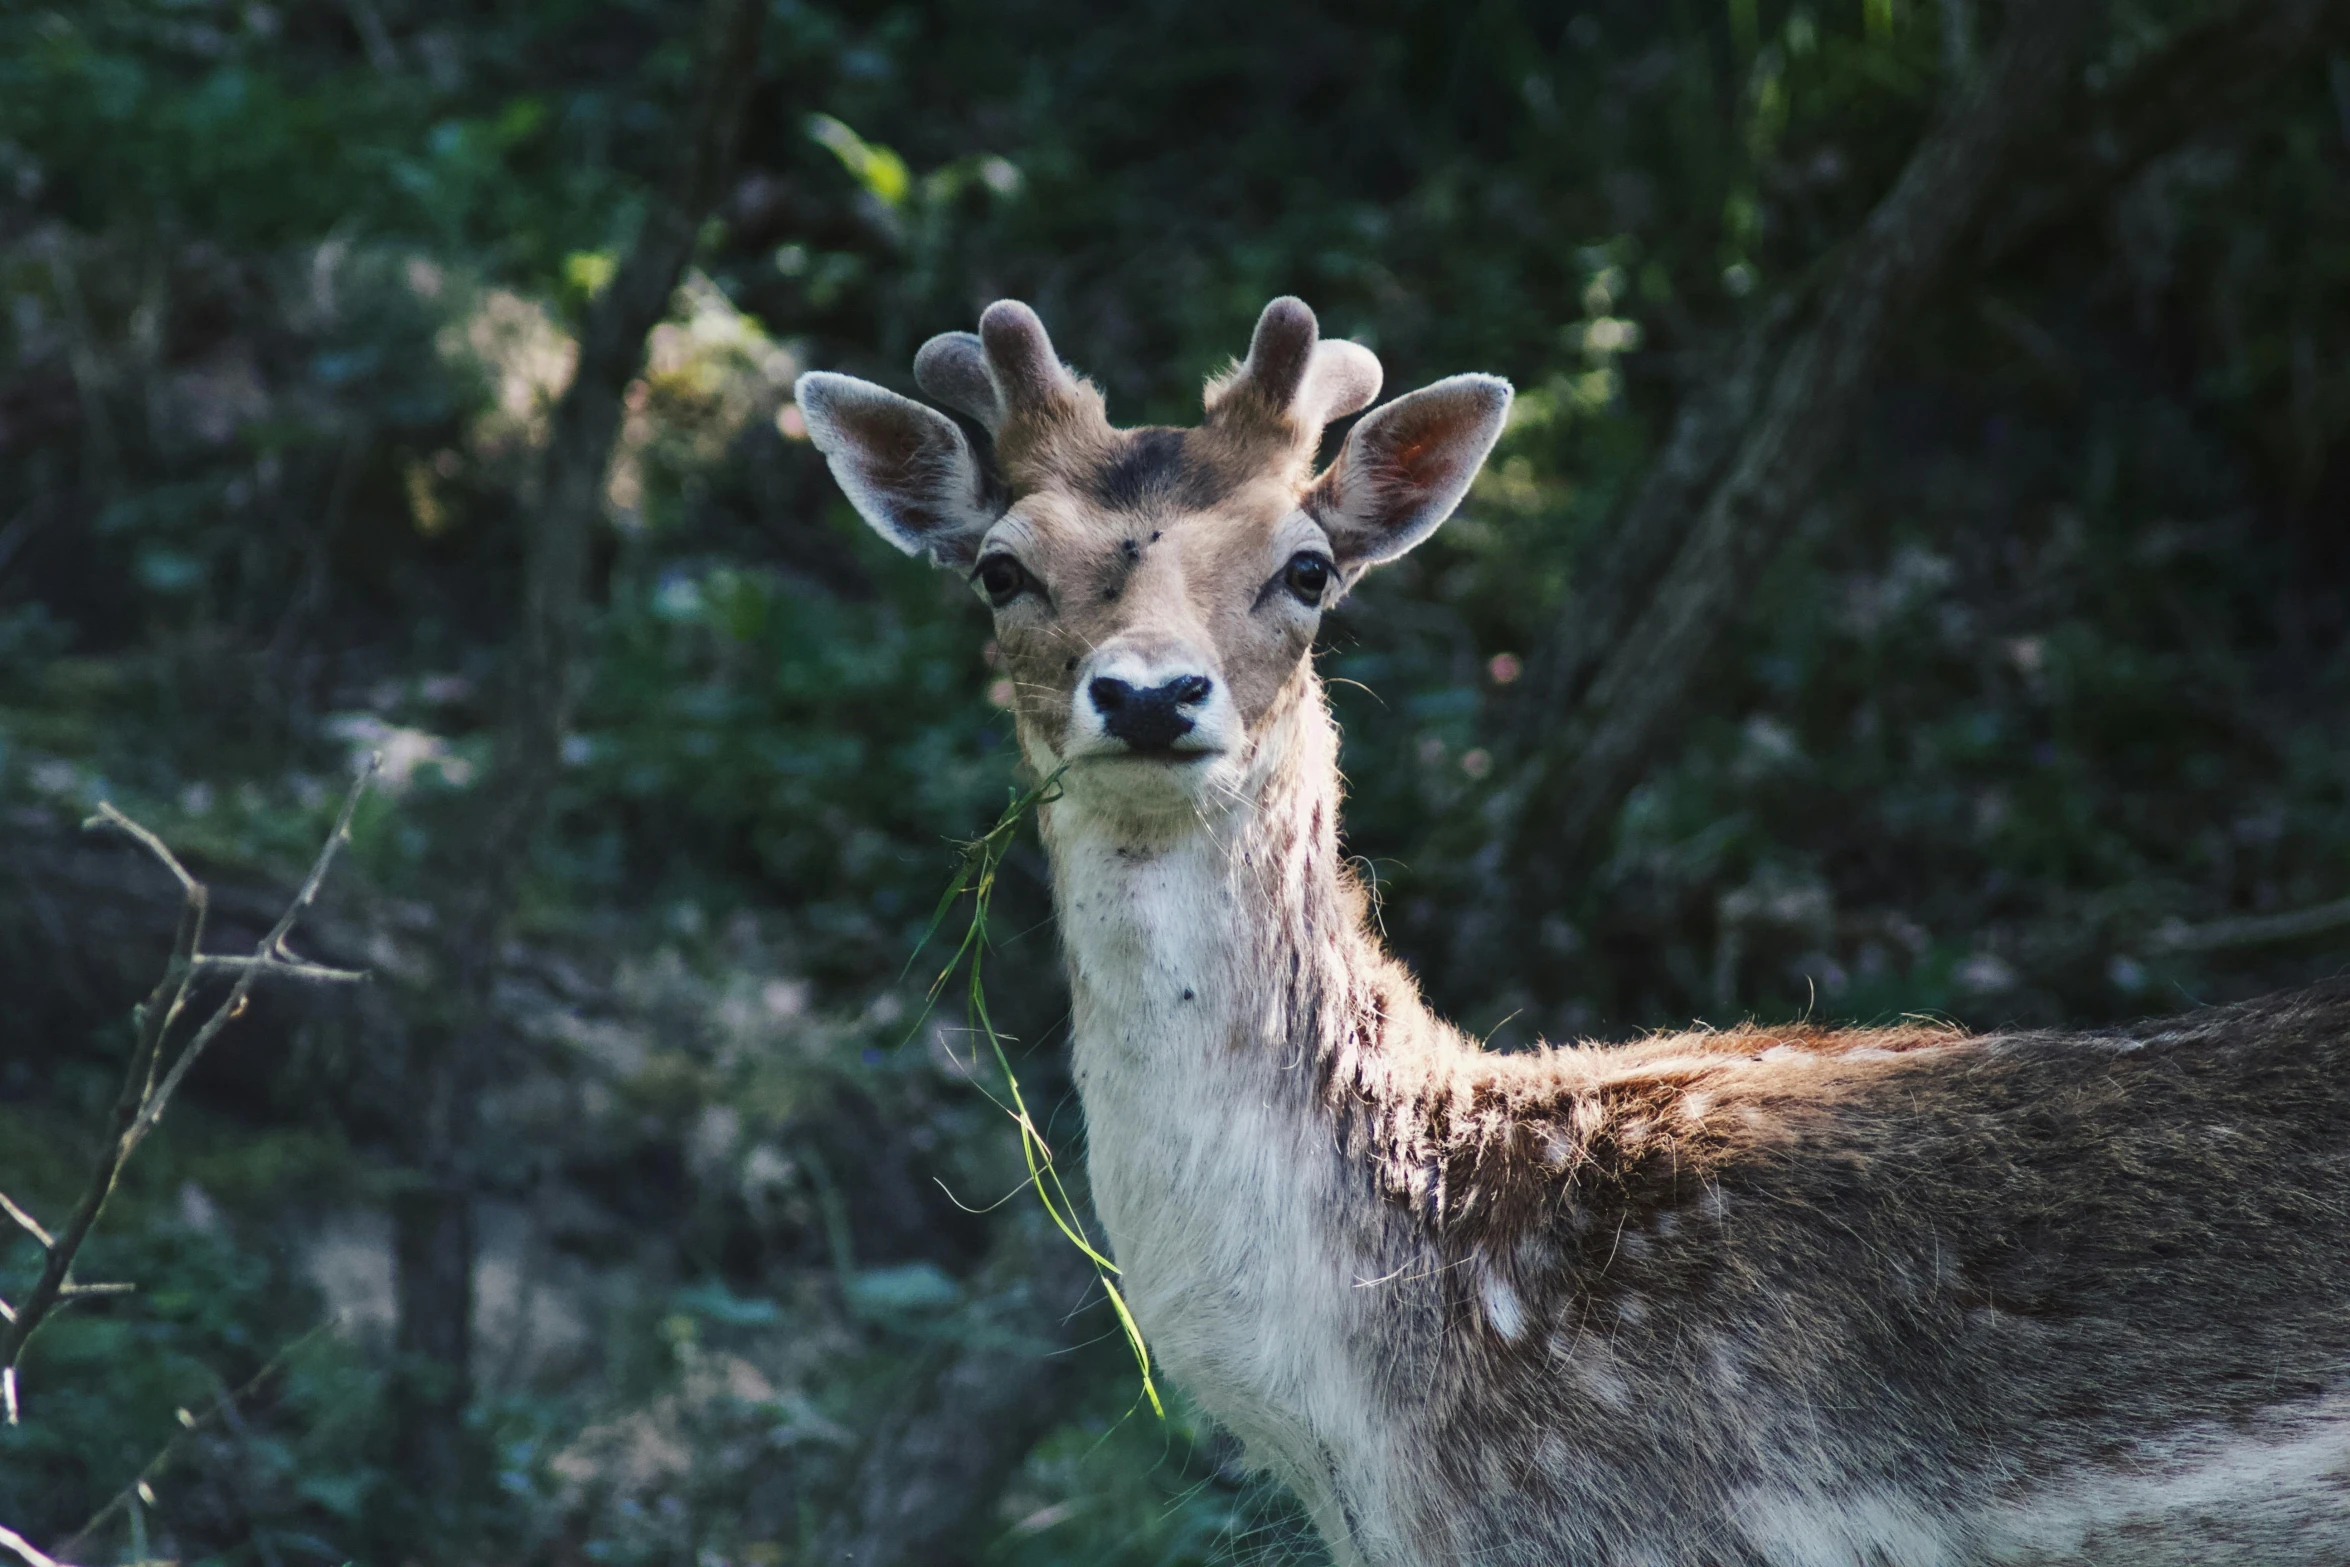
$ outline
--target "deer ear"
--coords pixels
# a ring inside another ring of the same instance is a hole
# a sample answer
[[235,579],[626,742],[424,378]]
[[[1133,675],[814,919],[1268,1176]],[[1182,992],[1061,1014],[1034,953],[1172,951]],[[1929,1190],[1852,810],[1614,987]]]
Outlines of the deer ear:
[[1336,460],[1317,481],[1303,503],[1330,536],[1341,572],[1350,580],[1366,568],[1399,557],[1429,536],[1454,510],[1501,433],[1514,392],[1507,381],[1495,376],[1471,374],[1452,377],[1400,398],[1370,413],[1353,428]]
[[799,377],[794,394],[812,440],[850,501],[876,531],[907,554],[927,554],[941,566],[968,566],[975,558],[978,542],[999,514],[990,499],[983,469],[959,426],[939,412],[867,382],[840,374],[812,372]]

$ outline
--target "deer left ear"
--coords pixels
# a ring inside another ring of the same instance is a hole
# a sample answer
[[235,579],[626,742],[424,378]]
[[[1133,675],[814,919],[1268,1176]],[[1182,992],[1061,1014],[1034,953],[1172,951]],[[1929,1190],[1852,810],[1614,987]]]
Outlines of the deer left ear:
[[982,467],[960,427],[937,411],[867,382],[840,374],[813,371],[799,378],[794,392],[810,436],[845,493],[875,531],[907,554],[928,554],[939,566],[970,566],[980,540],[997,517]]
[[1303,503],[1331,538],[1339,569],[1349,581],[1371,566],[1399,557],[1427,538],[1453,512],[1500,435],[1514,392],[1508,381],[1489,375],[1470,374],[1452,377],[1397,399],[1369,414],[1352,429],[1337,459],[1315,484]]

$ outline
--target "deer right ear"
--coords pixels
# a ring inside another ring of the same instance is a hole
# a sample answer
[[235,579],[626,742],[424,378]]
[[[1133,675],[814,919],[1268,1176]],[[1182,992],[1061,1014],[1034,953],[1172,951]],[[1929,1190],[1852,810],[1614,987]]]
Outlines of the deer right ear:
[[1397,399],[1369,413],[1350,432],[1339,455],[1306,496],[1304,505],[1329,534],[1341,573],[1350,582],[1368,567],[1399,557],[1425,539],[1453,512],[1501,433],[1513,395],[1510,384],[1497,376],[1471,374],[1452,377]]
[[865,381],[839,374],[812,371],[798,379],[794,394],[811,439],[852,504],[881,536],[908,554],[928,554],[939,566],[964,567],[975,561],[978,542],[999,515],[990,502],[985,475],[961,428],[939,412]]

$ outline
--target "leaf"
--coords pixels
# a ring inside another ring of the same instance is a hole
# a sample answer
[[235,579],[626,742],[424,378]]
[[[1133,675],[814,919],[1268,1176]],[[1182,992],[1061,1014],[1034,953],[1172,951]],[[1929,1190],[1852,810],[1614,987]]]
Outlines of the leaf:
[[1018,1126],[1029,1182],[1056,1228],[1094,1267],[1138,1365],[1143,1396],[1162,1420],[1166,1413],[1155,1386],[1148,1349],[1138,1326],[1112,1278],[1119,1267],[1086,1239],[1073,1202],[1059,1174],[1052,1149],[1038,1129],[987,1006],[982,973],[989,907],[1001,860],[1030,811],[1059,798],[1060,769],[1033,789],[1012,799],[994,826],[980,838],[963,844],[959,866],[907,964],[909,971],[956,902],[968,891],[973,899],[972,917],[957,948],[928,989],[925,1005],[906,1035],[909,1040],[917,1034],[958,969],[967,973],[966,1011],[988,1043],[1003,1080],[1006,1099],[994,1101]]
[[867,141],[845,123],[829,115],[818,113],[808,117],[809,136],[834,153],[851,175],[874,197],[893,210],[903,204],[913,182],[906,164],[892,148]]

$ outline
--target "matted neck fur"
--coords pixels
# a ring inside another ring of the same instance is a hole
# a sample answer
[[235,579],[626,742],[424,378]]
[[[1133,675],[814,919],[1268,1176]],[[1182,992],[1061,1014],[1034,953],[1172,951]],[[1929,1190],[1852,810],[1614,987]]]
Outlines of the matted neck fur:
[[802,378],[807,425],[852,500],[885,537],[965,575],[993,606],[1028,764],[1065,780],[1043,820],[1071,985],[1093,1195],[1141,1325],[1175,1378],[1306,1501],[1341,1564],[1647,1564],[1686,1567],[1952,1567],[1965,1562],[2350,1562],[2350,989],[2340,985],[2116,1034],[1967,1036],[1947,1028],[1729,1030],[1496,1056],[1434,1017],[1372,933],[1337,846],[1337,741],[1309,656],[1320,615],[1365,570],[1426,538],[1458,502],[1501,428],[1510,390],[1494,377],[1456,376],[1366,414],[1323,472],[1311,465],[1324,426],[1375,399],[1378,364],[1286,298],[1267,307],[1245,360],[1209,386],[1200,428],[1116,430],[1025,307],[1007,301],[917,357],[920,385],[975,426],[840,375]]

